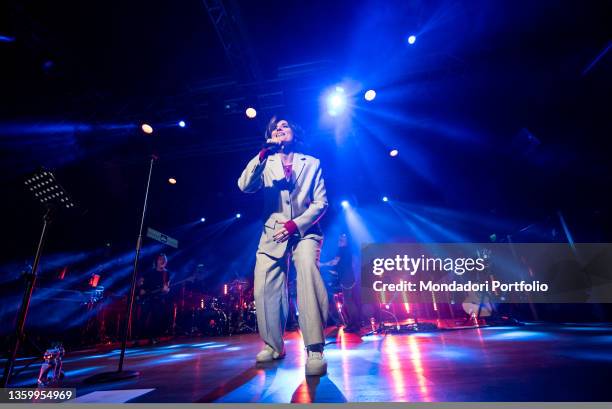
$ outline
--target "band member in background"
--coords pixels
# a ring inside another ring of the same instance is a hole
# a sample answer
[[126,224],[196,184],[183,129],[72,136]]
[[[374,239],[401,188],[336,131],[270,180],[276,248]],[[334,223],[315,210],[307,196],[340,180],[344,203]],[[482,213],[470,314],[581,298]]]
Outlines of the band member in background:
[[172,277],[167,268],[168,262],[167,256],[163,253],[159,253],[154,260],[153,269],[144,273],[139,277],[136,290],[137,300],[140,306],[140,312],[138,316],[138,336],[147,338],[153,343],[158,342],[158,337],[169,334],[171,330],[170,326],[173,307],[173,302],[169,295]]
[[338,243],[338,248],[335,258],[329,261],[319,264],[322,266],[331,267],[333,271],[337,274],[342,291],[343,299],[343,310],[347,320],[346,332],[359,332],[361,324],[361,315],[356,298],[358,289],[356,286],[356,281],[352,263],[353,259],[347,235],[343,233],[339,236]]
[[327,320],[328,306],[327,292],[320,274],[318,263],[323,236],[318,222],[328,206],[325,186],[319,159],[303,153],[303,142],[300,128],[293,122],[281,117],[272,117],[266,132],[266,145],[247,165],[237,183],[242,192],[252,193],[264,188],[264,224],[257,251],[254,278],[254,294],[257,310],[258,329],[265,346],[256,356],[257,363],[282,359],[285,355],[283,336],[288,313],[287,282],[288,261],[295,265],[297,280],[297,299],[299,314],[299,324],[307,351],[306,375],[324,375],[327,370],[327,363],[323,356],[324,338],[324,326]]

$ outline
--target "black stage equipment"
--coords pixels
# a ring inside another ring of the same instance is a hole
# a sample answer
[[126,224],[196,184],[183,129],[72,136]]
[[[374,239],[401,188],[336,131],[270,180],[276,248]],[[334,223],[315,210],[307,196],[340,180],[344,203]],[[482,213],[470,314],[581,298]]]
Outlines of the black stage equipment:
[[159,158],[155,155],[151,155],[149,166],[148,178],[147,180],[139,233],[136,244],[134,262],[130,288],[127,302],[124,326],[123,327],[122,342],[119,362],[117,371],[100,373],[92,376],[84,380],[85,383],[97,383],[112,382],[135,377],[140,376],[140,372],[136,371],[129,371],[123,369],[125,357],[125,353],[129,332],[132,322],[132,315],[134,302],[137,277],[137,272],[139,257],[142,245],[144,224],[148,202],[149,190],[154,162]]
[[46,238],[48,227],[56,210],[63,209],[72,209],[76,206],[67,193],[57,181],[55,177],[51,171],[43,168],[27,178],[24,183],[36,200],[44,206],[46,210],[43,220],[43,224],[31,272],[25,275],[26,282],[26,286],[20,307],[14,337],[10,343],[9,355],[5,365],[2,383],[3,387],[8,387],[13,370],[13,367],[21,344],[26,340],[25,333],[25,327],[28,311],[36,283],[37,275],[43,246]]

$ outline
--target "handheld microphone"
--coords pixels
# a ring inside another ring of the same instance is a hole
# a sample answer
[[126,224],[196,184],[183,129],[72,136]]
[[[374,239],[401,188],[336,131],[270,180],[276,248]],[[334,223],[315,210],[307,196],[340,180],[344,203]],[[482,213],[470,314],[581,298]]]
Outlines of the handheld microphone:
[[269,139],[264,143],[263,148],[267,149],[271,152],[277,152],[282,149],[282,145],[278,143],[273,142]]

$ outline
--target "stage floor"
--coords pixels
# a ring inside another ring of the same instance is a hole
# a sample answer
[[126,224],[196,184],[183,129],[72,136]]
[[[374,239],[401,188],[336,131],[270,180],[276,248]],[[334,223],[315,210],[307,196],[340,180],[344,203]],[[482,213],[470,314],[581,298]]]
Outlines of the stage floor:
[[[362,337],[329,327],[325,354],[328,361],[328,375],[320,378],[304,376],[305,357],[299,333],[287,333],[287,357],[283,360],[264,365],[256,365],[253,358],[262,346],[256,334],[217,338],[179,339],[149,347],[129,348],[124,368],[141,371],[141,377],[113,384],[85,385],[83,379],[94,374],[117,369],[118,351],[93,351],[68,354],[64,361],[66,376],[64,386],[77,387],[77,400],[87,402],[347,402],[432,401],[612,401],[612,390],[607,377],[612,370],[612,326],[574,324],[556,325],[529,324],[519,327],[501,327],[380,335]],[[26,387],[37,375],[39,364],[13,380]]]

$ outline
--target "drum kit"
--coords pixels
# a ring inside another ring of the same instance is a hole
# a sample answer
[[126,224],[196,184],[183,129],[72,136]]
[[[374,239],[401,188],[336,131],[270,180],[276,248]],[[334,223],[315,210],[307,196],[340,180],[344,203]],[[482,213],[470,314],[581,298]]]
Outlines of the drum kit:
[[176,333],[181,333],[189,335],[218,336],[257,332],[256,311],[252,288],[247,280],[237,279],[223,285],[222,295],[213,295],[205,291],[201,281],[197,279],[190,283],[185,283],[180,290],[177,303]]

